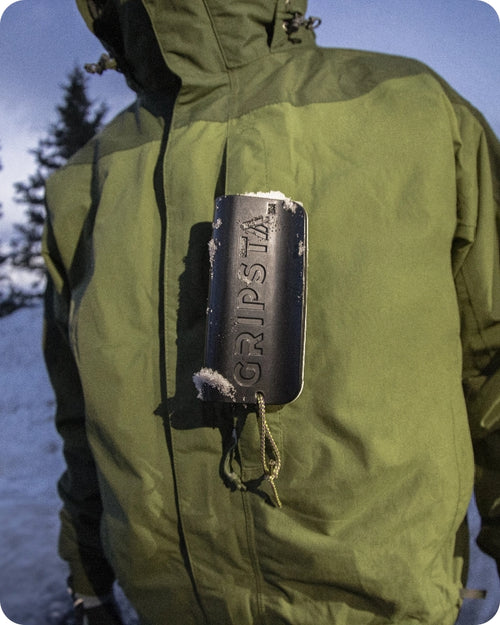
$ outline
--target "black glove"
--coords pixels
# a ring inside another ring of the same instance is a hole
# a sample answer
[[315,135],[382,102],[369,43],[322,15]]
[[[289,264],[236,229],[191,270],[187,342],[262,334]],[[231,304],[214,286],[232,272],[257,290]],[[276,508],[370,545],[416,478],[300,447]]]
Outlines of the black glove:
[[75,625],[124,625],[119,611],[115,604],[114,600],[109,600],[90,607],[85,607],[84,602],[77,599],[74,604],[74,609]]

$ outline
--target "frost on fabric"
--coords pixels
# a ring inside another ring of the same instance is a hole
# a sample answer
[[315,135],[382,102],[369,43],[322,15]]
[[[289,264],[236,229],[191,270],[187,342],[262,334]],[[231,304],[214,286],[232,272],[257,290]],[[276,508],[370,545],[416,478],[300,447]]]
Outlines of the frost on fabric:
[[211,271],[212,274],[214,263],[215,257],[217,249],[217,244],[214,239],[211,239],[208,244],[209,255],[209,259]]
[[282,192],[276,191],[272,191],[268,192],[250,192],[243,194],[246,196],[257,197],[278,200],[283,201],[283,208],[288,211],[295,213],[297,207],[297,203],[290,198],[286,197]]
[[219,373],[209,368],[202,368],[201,370],[193,375],[193,381],[198,393],[197,398],[203,400],[204,398],[204,387],[207,386],[216,389],[221,395],[230,399],[234,400],[236,391],[233,385]]

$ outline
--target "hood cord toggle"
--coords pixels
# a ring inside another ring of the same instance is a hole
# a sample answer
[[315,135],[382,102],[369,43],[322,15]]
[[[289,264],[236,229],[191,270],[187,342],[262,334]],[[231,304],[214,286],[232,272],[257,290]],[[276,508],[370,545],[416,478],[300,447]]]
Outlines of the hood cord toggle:
[[[256,395],[257,403],[257,416],[259,423],[261,460],[265,478],[270,483],[273,493],[275,502],[277,507],[281,508],[282,504],[278,494],[275,482],[278,479],[281,468],[281,458],[279,450],[267,423],[265,403],[263,394],[258,392]],[[268,459],[268,454],[267,449],[268,443],[271,449],[273,457]]]
[[294,12],[292,17],[283,21],[283,27],[292,42],[300,43],[301,39],[292,39],[292,35],[298,32],[300,28],[304,28],[307,30],[314,30],[320,26],[322,20],[318,17],[312,17],[306,18],[301,12]]
[[102,75],[104,71],[109,70],[119,70],[116,60],[107,53],[103,53],[100,57],[97,63],[87,63],[84,67],[86,72],[92,74],[97,74]]

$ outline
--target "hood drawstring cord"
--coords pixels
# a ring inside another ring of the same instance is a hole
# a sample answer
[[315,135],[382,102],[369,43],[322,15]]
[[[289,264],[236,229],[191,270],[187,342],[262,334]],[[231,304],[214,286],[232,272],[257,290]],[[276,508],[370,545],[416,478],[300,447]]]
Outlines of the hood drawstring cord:
[[[282,504],[278,494],[275,482],[278,479],[281,468],[281,458],[279,450],[267,423],[264,397],[262,393],[256,393],[258,414],[257,415],[259,423],[261,460],[265,478],[270,483],[277,508],[281,508]],[[267,443],[271,448],[273,457],[268,460]]]
[[296,38],[292,38],[292,35],[298,32],[300,28],[304,28],[307,30],[314,30],[320,26],[322,20],[318,17],[312,17],[306,18],[301,12],[292,12],[292,17],[283,21],[283,27],[287,34],[290,40],[296,43],[300,43],[300,39]]
[[116,60],[107,53],[103,53],[100,57],[97,63],[87,63],[84,67],[86,72],[93,74],[97,74],[101,75],[104,71],[109,70],[114,70],[119,71],[119,69]]

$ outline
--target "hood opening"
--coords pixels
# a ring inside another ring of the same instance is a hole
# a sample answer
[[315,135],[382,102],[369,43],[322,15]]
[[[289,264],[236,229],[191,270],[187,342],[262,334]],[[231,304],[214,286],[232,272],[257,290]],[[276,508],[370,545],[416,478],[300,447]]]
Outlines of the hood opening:
[[315,43],[313,30],[317,18],[305,19],[307,0],[171,0],[167,3],[163,0],[75,0],[88,26],[116,60],[118,67],[125,75],[131,87],[138,91],[162,91],[179,86],[179,78],[193,84],[206,80],[207,75],[225,72],[296,43],[306,44]]

